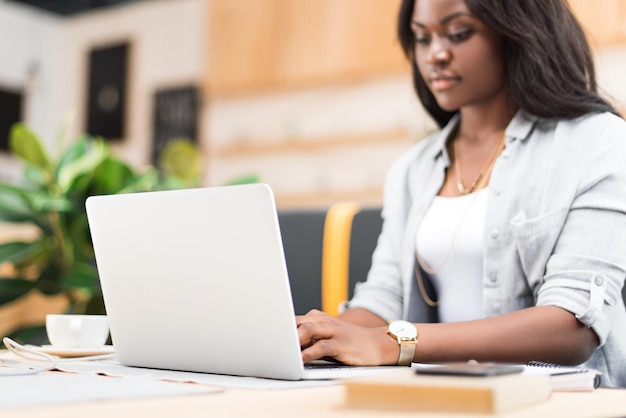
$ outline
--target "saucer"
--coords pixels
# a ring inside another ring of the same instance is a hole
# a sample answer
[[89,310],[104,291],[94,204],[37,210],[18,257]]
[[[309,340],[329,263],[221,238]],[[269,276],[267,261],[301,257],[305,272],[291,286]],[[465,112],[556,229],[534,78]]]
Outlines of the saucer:
[[55,347],[51,345],[44,345],[35,348],[47,354],[62,357],[74,357],[93,356],[110,354],[114,354],[114,349],[112,345],[107,345],[95,348],[61,348]]

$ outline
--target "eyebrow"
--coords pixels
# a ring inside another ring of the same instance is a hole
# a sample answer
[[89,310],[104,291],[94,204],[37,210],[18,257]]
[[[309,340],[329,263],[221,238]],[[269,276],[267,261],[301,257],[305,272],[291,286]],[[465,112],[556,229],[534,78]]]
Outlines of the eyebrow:
[[[441,19],[440,23],[441,25],[445,25],[456,18],[465,16],[468,17],[473,17],[472,15],[466,12],[456,12]],[[425,25],[415,20],[412,20],[411,23],[419,27],[423,28],[427,27]]]

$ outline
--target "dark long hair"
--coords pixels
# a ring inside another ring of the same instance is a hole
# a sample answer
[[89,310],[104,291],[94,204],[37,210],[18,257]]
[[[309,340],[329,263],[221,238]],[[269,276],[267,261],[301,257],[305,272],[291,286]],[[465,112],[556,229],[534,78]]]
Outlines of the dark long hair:
[[[465,0],[468,7],[475,16],[503,37],[507,88],[513,102],[522,109],[537,116],[547,118],[574,118],[585,114],[606,111],[617,114],[613,106],[598,94],[593,57],[583,30],[571,11],[566,0]],[[405,55],[412,62],[413,83],[417,94],[424,107],[440,126],[444,126],[455,112],[447,112],[440,107],[421,76],[415,63],[414,46],[414,36],[410,27],[415,0],[403,0],[399,11],[397,33]]]

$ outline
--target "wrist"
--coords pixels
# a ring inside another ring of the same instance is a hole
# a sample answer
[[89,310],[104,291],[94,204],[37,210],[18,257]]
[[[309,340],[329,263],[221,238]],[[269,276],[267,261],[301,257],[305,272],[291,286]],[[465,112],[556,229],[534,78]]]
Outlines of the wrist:
[[390,338],[390,336],[388,333],[388,327],[386,326],[380,328],[380,332],[379,332],[382,350],[380,365],[396,365],[398,361],[400,354],[400,346],[394,338]]

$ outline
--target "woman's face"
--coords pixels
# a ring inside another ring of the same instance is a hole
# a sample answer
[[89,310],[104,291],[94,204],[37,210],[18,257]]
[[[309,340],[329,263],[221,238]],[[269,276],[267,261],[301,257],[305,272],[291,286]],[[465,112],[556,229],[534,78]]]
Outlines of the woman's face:
[[447,111],[455,111],[467,106],[483,105],[505,92],[505,84],[503,50],[503,41],[501,37],[472,14],[463,0],[415,0],[411,26],[415,39],[415,59],[419,71],[441,108]]

